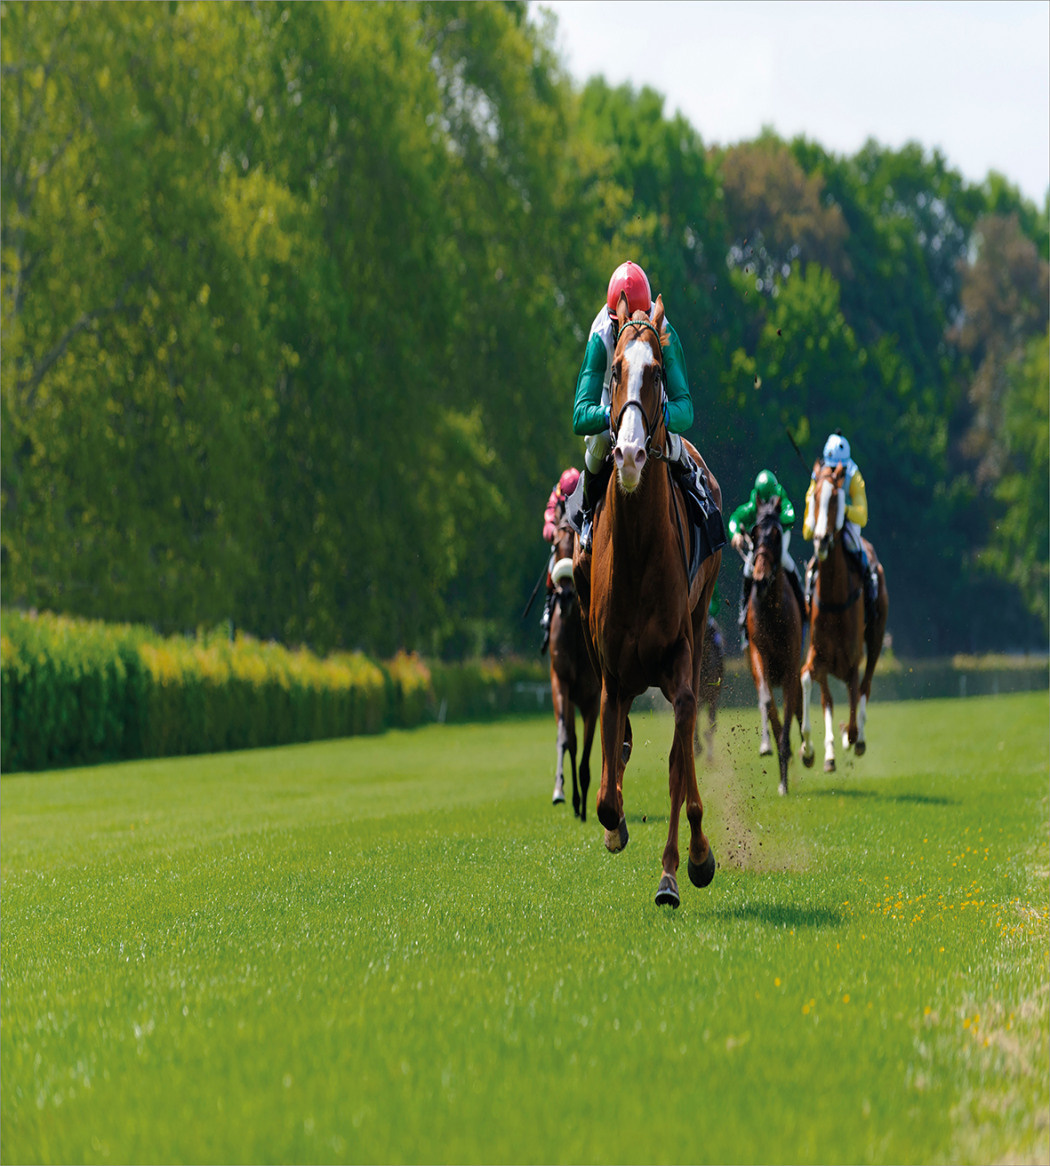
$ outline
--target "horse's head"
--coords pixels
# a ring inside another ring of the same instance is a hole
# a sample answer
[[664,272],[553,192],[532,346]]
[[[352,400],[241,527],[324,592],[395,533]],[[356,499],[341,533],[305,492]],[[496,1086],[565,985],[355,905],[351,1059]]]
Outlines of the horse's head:
[[835,534],[843,528],[846,508],[845,485],[845,467],[841,465],[832,466],[820,464],[814,471],[815,484],[811,499],[811,512],[807,520],[813,531],[814,547],[818,560],[822,562],[826,560],[834,545]]
[[783,541],[783,534],[781,522],[781,498],[776,496],[759,505],[752,537],[754,548],[752,562],[752,578],[760,596],[764,594],[775,579],[781,562]]
[[669,341],[664,325],[664,310],[661,297],[657,297],[652,319],[640,310],[629,318],[626,294],[622,293],[617,308],[618,332],[610,383],[612,427],[614,440],[613,455],[620,485],[628,494],[637,489],[656,434],[663,425],[663,409],[665,398],[663,370],[663,346]]

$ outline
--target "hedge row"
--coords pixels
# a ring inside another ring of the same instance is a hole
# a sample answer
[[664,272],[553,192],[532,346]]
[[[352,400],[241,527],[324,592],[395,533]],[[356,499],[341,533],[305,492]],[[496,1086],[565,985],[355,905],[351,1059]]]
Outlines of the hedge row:
[[404,654],[380,664],[357,652],[321,657],[221,631],[190,637],[161,638],[145,627],[106,624],[54,615],[3,611],[0,617],[0,767],[6,773],[108,761],[270,746],[414,726],[431,719],[459,720],[498,715],[524,708],[546,673],[540,663],[427,665],[416,656]]

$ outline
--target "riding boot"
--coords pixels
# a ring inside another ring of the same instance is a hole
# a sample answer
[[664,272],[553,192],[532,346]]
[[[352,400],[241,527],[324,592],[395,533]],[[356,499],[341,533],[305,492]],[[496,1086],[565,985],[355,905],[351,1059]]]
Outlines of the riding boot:
[[585,463],[583,474],[583,504],[581,512],[581,528],[580,537],[581,551],[586,554],[590,554],[593,537],[593,522],[598,501],[604,496],[612,469],[611,460],[606,459],[599,470],[593,474]]
[[542,641],[539,651],[542,656],[545,653],[548,647],[550,639],[550,629],[553,601],[553,592],[548,591],[540,621],[540,626],[543,634]]
[[876,571],[872,569],[866,569],[863,576],[864,586],[865,628],[869,627],[873,622],[876,614],[878,595],[878,580]]

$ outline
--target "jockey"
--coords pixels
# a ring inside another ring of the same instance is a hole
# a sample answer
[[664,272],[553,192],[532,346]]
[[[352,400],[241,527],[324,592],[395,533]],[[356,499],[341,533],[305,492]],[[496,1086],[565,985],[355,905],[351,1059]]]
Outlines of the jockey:
[[[845,486],[847,503],[843,528],[843,545],[849,558],[853,560],[864,586],[865,622],[869,623],[878,597],[878,580],[876,572],[871,569],[860,530],[867,524],[868,512],[865,483],[859,469],[851,456],[850,446],[839,430],[826,440],[821,460],[823,464],[834,466],[841,465],[845,467]],[[811,482],[807,492],[803,530],[804,539],[810,540],[813,536],[813,500],[815,488],[815,475],[811,475]],[[807,576],[807,593],[811,585]]]
[[[626,261],[613,272],[607,291],[607,300],[592,323],[576,387],[573,414],[574,433],[586,438],[581,542],[583,551],[590,551],[594,509],[605,491],[611,469],[610,452],[612,444],[610,400],[610,380],[618,327],[616,311],[621,292],[626,292],[629,316],[639,309],[651,315],[653,303],[649,281],[643,269],[632,261]],[[697,470],[679,436],[693,424],[693,406],[687,380],[684,355],[678,335],[665,318],[664,325],[670,339],[664,351],[664,368],[667,396],[664,415],[667,432],[667,458],[673,470],[687,482],[691,482]]]
[[750,544],[750,533],[756,522],[759,504],[777,497],[781,499],[780,520],[783,534],[781,564],[792,587],[804,622],[807,608],[796,563],[789,552],[791,532],[795,519],[794,508],[786,492],[772,471],[763,468],[758,474],[748,500],[740,505],[730,516],[728,527],[732,544],[744,561],[738,621],[743,643],[747,644],[746,614],[752,581],[753,548]]
[[553,596],[555,590],[551,575],[553,569],[558,527],[564,513],[566,502],[576,488],[580,477],[580,471],[574,467],[569,467],[562,472],[558,482],[551,491],[544,514],[543,539],[552,545],[546,583],[547,593],[540,624],[543,634],[543,639],[540,651],[542,655],[549,643]]

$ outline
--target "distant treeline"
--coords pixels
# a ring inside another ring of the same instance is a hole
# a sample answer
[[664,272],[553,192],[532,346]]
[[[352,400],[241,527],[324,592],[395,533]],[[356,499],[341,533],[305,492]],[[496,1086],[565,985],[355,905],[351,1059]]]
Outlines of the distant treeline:
[[[833,156],[813,141],[761,138],[715,151],[653,91],[573,83],[553,52],[553,18],[519,3],[4,3],[0,6],[2,511],[0,576],[5,602],[181,632],[227,620],[253,634],[319,650],[362,649],[388,659],[400,648],[449,657],[534,647],[538,637],[520,613],[546,557],[540,534],[544,501],[561,468],[583,457],[570,425],[573,389],[586,334],[613,267],[627,256],[645,265],[684,344],[697,416],[691,435],[721,480],[728,507],[744,497],[759,467],[774,468],[800,508],[811,462],[829,431],[842,427],[868,484],[871,535],[887,568],[895,646],[908,656],[1046,644],[1048,581],[1048,216],[999,175],[968,185],[938,152],[869,144],[854,157]],[[738,566],[727,558],[721,591],[733,598]]]

